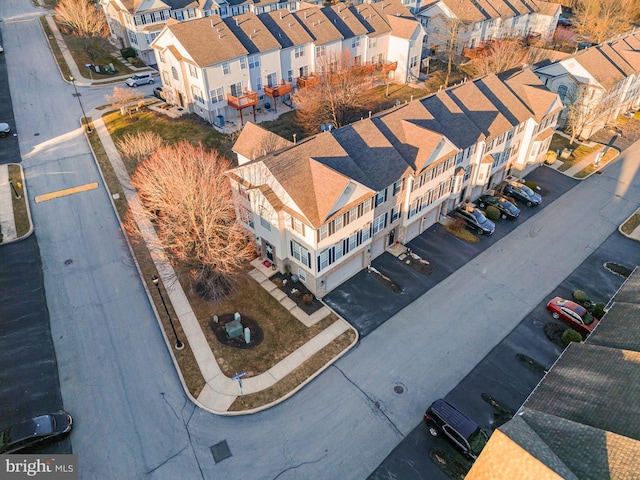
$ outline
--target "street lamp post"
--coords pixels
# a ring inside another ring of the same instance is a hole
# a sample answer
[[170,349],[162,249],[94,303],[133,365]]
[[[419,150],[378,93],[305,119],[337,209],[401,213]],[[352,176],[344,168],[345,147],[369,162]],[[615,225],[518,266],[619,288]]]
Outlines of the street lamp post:
[[[16,189],[16,188],[13,183],[12,180],[9,180],[10,185],[15,195],[16,200],[21,198],[21,196]],[[18,187],[21,188],[21,184],[19,183],[18,182]]]
[[77,90],[75,83],[75,78],[72,76],[70,76],[69,79],[72,83],[74,90],[75,94],[74,95],[78,100],[83,116],[84,120],[87,130],[88,133],[91,133],[91,129],[88,122],[83,106],[80,99],[80,95]]
[[172,319],[161,291],[159,284],[159,279],[155,274],[152,278],[152,282],[156,287],[160,296],[163,305],[167,315],[175,337],[176,341],[175,346],[176,350],[181,350],[184,348],[184,344],[179,339],[174,325]]

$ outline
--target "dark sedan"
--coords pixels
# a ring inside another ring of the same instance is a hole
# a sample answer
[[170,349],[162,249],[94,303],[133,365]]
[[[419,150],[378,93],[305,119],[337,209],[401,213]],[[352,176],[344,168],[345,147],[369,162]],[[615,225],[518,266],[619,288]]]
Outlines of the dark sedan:
[[507,184],[502,192],[506,195],[514,198],[525,203],[528,207],[540,205],[542,200],[540,195],[527,186],[522,184],[515,185],[511,184]]
[[59,411],[59,412],[37,416],[9,427],[0,432],[0,454],[7,454],[19,451],[37,444],[43,441],[69,432],[72,428],[73,421],[71,416],[67,412]]
[[473,209],[459,208],[450,213],[455,218],[459,218],[463,220],[468,228],[476,232],[480,235],[484,234],[488,235],[492,235],[495,229],[495,225],[491,220],[487,219],[483,213],[479,210],[474,208]]
[[503,197],[493,196],[494,195],[484,194],[478,198],[477,202],[480,208],[484,208],[488,206],[493,206],[499,211],[502,219],[511,219],[513,220],[519,217],[520,213],[520,209],[515,206],[512,202]]

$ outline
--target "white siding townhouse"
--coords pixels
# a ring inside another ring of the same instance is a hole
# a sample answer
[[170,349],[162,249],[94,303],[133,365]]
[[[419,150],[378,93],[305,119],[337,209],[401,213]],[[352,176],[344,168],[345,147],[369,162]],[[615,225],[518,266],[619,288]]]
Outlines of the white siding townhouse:
[[474,199],[509,175],[524,176],[543,162],[562,105],[557,95],[545,88],[529,69],[501,79],[492,75],[469,81],[330,132],[323,132],[293,145],[283,139],[274,142],[274,135],[251,123],[246,125],[234,146],[239,166],[229,171],[239,218],[254,237],[260,254],[274,263],[281,272],[287,269],[298,276],[316,296],[321,297],[367,266],[391,244],[407,242],[421,233],[461,202]]
[[213,16],[182,22],[170,20],[152,45],[155,52],[164,90],[170,103],[177,104],[213,123],[238,119],[242,122],[258,107],[275,106],[277,99],[291,92],[295,84],[303,85],[304,80],[321,71],[328,62],[339,60],[345,53],[357,62],[388,69],[387,75],[399,82],[408,82],[418,77],[423,29],[419,24],[397,0],[387,0],[376,4],[351,7],[342,4],[321,8],[312,5],[294,12],[279,10],[259,15],[250,12],[234,17]]
[[[112,37],[120,48],[132,47],[146,64],[153,64],[156,60],[150,47],[151,43],[164,27],[169,19],[175,19],[180,21],[216,15],[224,18],[250,12],[259,14],[282,9],[293,11],[297,10],[303,3],[299,0],[287,0],[283,1],[275,0],[100,0]],[[322,5],[322,0],[309,0],[304,3],[313,4]]]
[[464,48],[472,49],[482,46],[483,42],[501,38],[514,37],[522,37],[538,33],[543,40],[553,37],[561,11],[561,5],[540,0],[437,0],[423,3],[416,15],[426,31],[425,46],[438,51],[445,51],[448,38],[446,22],[450,19],[455,19],[459,22],[455,48],[458,55],[462,55]]
[[[550,90],[557,93],[566,106],[573,104],[585,121],[584,128],[578,134],[586,138],[628,110],[637,110],[640,106],[640,33],[632,32],[599,45],[582,50],[567,58],[535,69],[535,73]],[[568,112],[568,108],[561,113],[560,125],[566,124]]]

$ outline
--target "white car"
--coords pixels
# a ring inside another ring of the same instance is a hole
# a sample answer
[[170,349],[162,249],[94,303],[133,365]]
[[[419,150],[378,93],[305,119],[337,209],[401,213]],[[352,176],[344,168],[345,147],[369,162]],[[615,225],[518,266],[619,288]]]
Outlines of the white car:
[[9,124],[5,123],[0,123],[0,137],[4,137],[8,136],[11,132],[11,128],[10,128]]
[[155,83],[151,73],[140,73],[133,76],[126,80],[126,84],[130,87],[137,87],[138,85],[149,84]]
[[4,51],[2,46],[0,44],[0,53],[3,53]]

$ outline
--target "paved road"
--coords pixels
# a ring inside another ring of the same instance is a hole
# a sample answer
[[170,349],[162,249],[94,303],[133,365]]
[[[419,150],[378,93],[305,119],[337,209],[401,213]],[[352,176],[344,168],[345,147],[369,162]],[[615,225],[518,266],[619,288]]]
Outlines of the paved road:
[[[72,450],[80,456],[81,478],[280,478],[365,478],[419,422],[426,402],[447,393],[505,335],[598,246],[639,203],[638,179],[618,178],[623,168],[637,164],[619,161],[604,174],[583,183],[522,225],[367,336],[358,347],[290,400],[266,412],[243,418],[217,417],[193,408],[184,396],[96,168],[78,127],[79,109],[75,109],[72,88],[60,79],[35,20],[10,21],[15,12],[32,12],[29,0],[4,0],[0,5],[1,27],[8,54],[9,74],[25,169],[31,189],[31,204],[42,256],[43,271],[65,407],[74,413],[78,423],[71,435]],[[94,181],[100,182],[100,189],[34,205],[33,196]],[[216,465],[209,447],[226,439],[232,456]],[[578,205],[581,212],[569,226],[564,220]],[[400,383],[406,387],[402,396],[394,393],[393,387]],[[82,92],[88,109],[91,94]],[[481,311],[469,322],[469,311]]]

